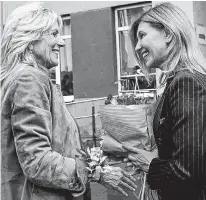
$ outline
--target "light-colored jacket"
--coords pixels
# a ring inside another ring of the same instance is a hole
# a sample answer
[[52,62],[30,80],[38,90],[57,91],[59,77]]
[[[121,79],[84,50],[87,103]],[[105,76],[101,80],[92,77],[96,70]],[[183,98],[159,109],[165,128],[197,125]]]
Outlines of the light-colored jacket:
[[42,68],[36,68],[25,64],[21,64],[15,74],[10,75],[4,81],[1,88],[1,151],[2,155],[1,164],[1,200],[69,200],[74,198],[72,197],[80,198],[85,191],[85,185],[87,181],[87,172],[85,168],[85,162],[77,156],[76,148],[81,149],[81,142],[78,128],[73,118],[68,112],[60,91],[51,81],[49,77],[49,70]]

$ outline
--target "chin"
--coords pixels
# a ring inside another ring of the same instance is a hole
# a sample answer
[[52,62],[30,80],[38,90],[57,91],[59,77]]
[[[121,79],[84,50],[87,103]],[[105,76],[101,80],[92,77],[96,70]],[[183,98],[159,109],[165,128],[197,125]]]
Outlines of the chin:
[[158,68],[158,67],[157,63],[153,62],[147,62],[146,65],[148,69]]
[[152,63],[147,62],[145,63],[147,68],[148,69],[152,68]]
[[49,65],[52,67],[54,67],[58,66],[58,62],[53,62]]

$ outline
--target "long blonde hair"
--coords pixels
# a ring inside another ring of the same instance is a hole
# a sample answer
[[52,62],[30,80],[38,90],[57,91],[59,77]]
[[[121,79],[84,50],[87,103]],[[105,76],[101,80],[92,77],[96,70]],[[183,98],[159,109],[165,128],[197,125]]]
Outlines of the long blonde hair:
[[9,16],[5,24],[2,35],[1,44],[1,82],[11,73],[15,73],[18,67],[18,64],[22,62],[26,63],[35,67],[37,66],[34,56],[30,52],[29,46],[34,42],[42,38],[42,36],[50,30],[53,24],[57,21],[60,27],[62,26],[62,22],[61,18],[57,13],[50,9],[44,8],[41,3],[31,2],[26,4],[15,9]]
[[167,50],[163,56],[164,61],[159,68],[162,69],[163,73],[167,76],[173,72],[180,69],[184,67],[188,69],[192,72],[197,71],[203,74],[206,74],[206,60],[203,55],[200,49],[197,39],[195,31],[185,13],[178,7],[168,2],[164,2],[152,8],[146,12],[139,18],[132,23],[130,30],[130,37],[135,55],[136,58],[140,64],[140,65],[147,74],[148,76],[148,70],[145,65],[144,61],[141,57],[135,50],[135,46],[137,42],[137,37],[136,35],[140,22],[146,22],[150,24],[150,25],[158,30],[163,30],[167,33],[171,34],[172,39],[167,48]]

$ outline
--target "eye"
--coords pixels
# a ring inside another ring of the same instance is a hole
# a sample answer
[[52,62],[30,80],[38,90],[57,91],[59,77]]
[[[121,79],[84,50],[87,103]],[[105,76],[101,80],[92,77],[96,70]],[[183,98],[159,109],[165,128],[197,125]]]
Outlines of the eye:
[[140,39],[142,39],[147,35],[144,33],[140,33],[139,36]]
[[55,37],[57,37],[59,33],[57,32],[59,31],[56,31],[52,32],[52,35]]

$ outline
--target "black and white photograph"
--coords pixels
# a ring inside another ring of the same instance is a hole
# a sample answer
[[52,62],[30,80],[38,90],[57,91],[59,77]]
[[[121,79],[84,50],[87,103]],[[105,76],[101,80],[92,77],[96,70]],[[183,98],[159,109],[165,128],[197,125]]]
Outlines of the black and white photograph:
[[96,1],[82,1],[0,1],[1,71],[1,118],[1,172],[1,200],[206,200],[206,1]]

